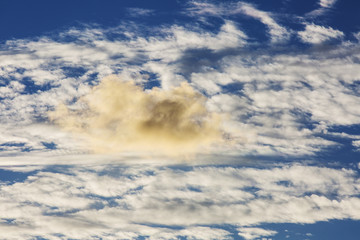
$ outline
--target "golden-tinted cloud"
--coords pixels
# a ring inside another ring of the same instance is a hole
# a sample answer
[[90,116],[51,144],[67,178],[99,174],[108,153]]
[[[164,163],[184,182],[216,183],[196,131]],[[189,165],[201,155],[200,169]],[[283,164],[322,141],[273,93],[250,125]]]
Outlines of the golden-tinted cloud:
[[79,99],[75,104],[58,106],[55,111],[49,113],[50,119],[66,130],[80,135],[88,142],[91,150],[101,153],[129,151],[141,151],[173,155],[193,153],[204,147],[208,146],[212,143],[221,139],[220,122],[220,116],[207,111],[205,104],[206,98],[192,89],[187,83],[183,83],[178,87],[166,91],[155,87],[147,92],[132,82],[123,82],[115,76],[110,76],[103,79],[99,85],[93,88],[91,92]]

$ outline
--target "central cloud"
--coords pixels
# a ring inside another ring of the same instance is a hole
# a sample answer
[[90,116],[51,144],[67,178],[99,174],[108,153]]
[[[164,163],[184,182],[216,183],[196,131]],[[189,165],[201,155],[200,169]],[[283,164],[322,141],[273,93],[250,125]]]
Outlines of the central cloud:
[[143,151],[177,155],[196,152],[201,147],[207,146],[213,142],[221,139],[220,122],[220,116],[207,111],[205,105],[206,97],[194,91],[190,85],[183,83],[178,87],[166,91],[156,88],[146,92],[132,82],[123,82],[115,76],[110,76],[103,79],[99,85],[95,87],[87,94],[69,106],[61,105],[53,112],[49,113],[50,119],[68,131],[79,134],[89,142],[92,150],[98,152]]

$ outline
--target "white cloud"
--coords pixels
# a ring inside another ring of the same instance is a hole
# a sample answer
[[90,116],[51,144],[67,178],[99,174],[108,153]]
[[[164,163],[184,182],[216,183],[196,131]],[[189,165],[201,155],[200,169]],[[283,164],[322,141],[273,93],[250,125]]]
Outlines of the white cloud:
[[352,141],[352,145],[357,148],[360,148],[360,140],[354,140],[356,141]]
[[259,10],[253,7],[252,5],[243,3],[244,4],[240,4],[240,6],[239,11],[247,15],[259,20],[269,28],[269,34],[270,32],[272,42],[276,42],[283,41],[288,39],[290,35],[288,30],[277,23],[275,21],[271,16],[270,14],[264,11]]
[[324,8],[329,8],[333,6],[337,1],[338,0],[320,0],[319,3],[320,6]]
[[319,0],[318,5],[319,3],[319,8],[316,9],[306,14],[307,17],[314,18],[321,16],[329,12],[334,6],[337,1],[338,0]]
[[[337,143],[327,140],[327,135],[351,139],[354,147],[360,147],[359,136],[336,131],[333,127],[360,124],[358,82],[360,76],[358,43],[343,43],[331,49],[314,49],[300,53],[284,50],[274,53],[273,49],[257,51],[246,49],[250,40],[232,21],[226,21],[215,33],[197,27],[172,26],[150,31],[150,36],[143,36],[128,24],[118,28],[106,29],[95,28],[73,29],[52,38],[44,37],[37,40],[16,40],[7,42],[0,53],[0,98],[0,137],[2,169],[21,172],[29,175],[24,181],[0,183],[0,231],[5,239],[30,239],[38,237],[52,239],[65,238],[88,239],[94,238],[119,239],[135,239],[140,236],[156,239],[177,239],[181,236],[191,239],[231,239],[233,233],[219,225],[229,224],[239,231],[239,235],[249,239],[274,236],[276,231],[261,228],[261,223],[312,223],[334,219],[360,219],[360,184],[357,170],[292,165],[267,169],[219,167],[232,161],[226,158],[236,157],[236,163],[258,164],[241,156],[265,156],[311,155]],[[214,146],[212,150],[187,164],[200,165],[181,168],[177,164],[184,164],[184,160],[144,157],[131,152],[121,155],[88,155],[78,140],[47,123],[47,112],[61,102],[71,102],[87,93],[92,85],[108,74],[120,74],[127,79],[133,78],[138,84],[146,84],[149,79],[158,81],[161,88],[169,88],[185,81],[208,97],[206,107],[211,111],[227,114],[224,124],[228,140],[225,145]],[[267,25],[273,42],[288,38],[286,30],[275,21],[273,14],[256,9],[253,5],[242,3],[227,6],[194,1],[193,12],[202,15],[245,14]],[[341,31],[314,25],[307,25],[303,35],[305,42],[317,43],[344,36]],[[108,32],[122,34],[120,39],[110,40],[106,37]],[[70,43],[62,40],[67,37],[77,39]],[[29,85],[33,89],[26,94],[22,93]],[[216,166],[204,166],[210,162]]]
[[[267,237],[276,235],[278,233],[275,231],[258,228],[254,228],[248,227],[246,228],[240,228],[238,229],[239,233],[238,234],[244,238],[248,240],[257,239],[261,238],[260,237]],[[263,239],[265,238],[262,238]]]
[[16,81],[11,81],[8,85],[4,87],[0,87],[0,98],[13,98],[19,95],[25,88],[26,87],[22,84]]
[[254,5],[247,3],[243,2],[220,4],[216,5],[211,3],[200,1],[192,1],[187,13],[193,16],[206,16],[206,15],[222,17],[226,18],[228,16],[240,14],[243,14],[258,20],[269,28],[269,32],[272,42],[280,42],[286,40],[290,37],[289,31],[284,27],[278,24],[273,18],[271,13],[257,9]]
[[[139,84],[146,84],[150,80],[158,81],[161,88],[168,89],[185,81],[208,97],[206,105],[212,111],[223,113],[229,116],[223,124],[228,133],[227,137],[231,143],[214,147],[214,152],[233,155],[311,155],[335,144],[318,134],[343,134],[326,130],[336,125],[351,125],[360,123],[358,103],[357,81],[360,77],[360,69],[356,59],[360,56],[357,43],[339,45],[325,52],[320,49],[310,50],[304,53],[286,51],[274,54],[270,50],[248,51],[247,46],[249,41],[244,33],[230,21],[226,21],[214,34],[197,27],[182,27],[176,25],[155,30],[148,36],[143,36],[128,25],[111,29],[88,28],[82,29],[71,29],[52,38],[44,37],[37,40],[20,40],[8,42],[0,54],[2,85],[0,92],[3,99],[0,104],[0,116],[2,120],[1,144],[4,144],[2,155],[20,153],[25,149],[37,152],[65,152],[70,153],[85,152],[70,135],[61,134],[55,129],[51,130],[56,138],[41,129],[48,129],[47,112],[61,102],[70,102],[88,92],[92,85],[108,74],[120,74],[125,79],[134,79]],[[249,5],[239,4],[236,11],[247,9],[270,23],[269,15],[256,11]],[[126,34],[122,38],[111,40],[107,38],[107,32]],[[22,94],[26,79],[33,88],[31,94]],[[314,25],[308,25],[324,35],[329,29]],[[46,148],[42,142],[56,144],[56,149]],[[321,37],[313,34],[309,41],[320,41]],[[77,40],[70,43],[62,40],[70,37]]]
[[307,24],[304,31],[297,32],[301,40],[306,43],[317,44],[319,44],[332,39],[338,39],[344,37],[344,33],[338,30],[334,29],[330,27],[326,27],[313,24]]
[[148,236],[152,239],[175,239],[180,236],[198,239],[232,239],[229,231],[213,225],[230,224],[237,228],[240,235],[248,239],[259,237],[269,237],[277,233],[272,230],[255,227],[262,223],[311,223],[336,219],[360,219],[359,202],[360,184],[357,171],[347,169],[334,169],[296,165],[266,169],[223,167],[191,167],[187,170],[164,167],[153,167],[142,164],[133,164],[127,167],[116,165],[103,165],[56,167],[54,172],[49,168],[37,173],[33,173],[23,182],[1,184],[0,208],[3,222],[0,226],[2,237],[7,239],[40,237],[47,238],[61,232],[64,238],[90,239],[95,237],[102,238],[108,237],[127,239],[133,239],[140,236]]
[[[252,149],[251,141],[257,141],[258,146],[262,143],[277,148],[281,152],[292,151],[296,154],[315,152],[314,146],[326,146],[330,143],[312,136],[319,131],[316,129],[311,130],[300,123],[314,121],[315,126],[347,125],[359,123],[358,116],[359,112],[355,107],[359,101],[359,97],[349,84],[360,77],[359,67],[356,62],[343,62],[342,58],[335,57],[343,50],[336,49],[333,54],[322,56],[323,52],[297,55],[263,55],[252,62],[243,56],[228,57],[223,60],[221,72],[216,79],[232,79],[233,82],[237,80],[241,83],[240,96],[233,100],[226,95],[217,94],[212,97],[209,102],[214,109],[225,112],[231,112],[235,121],[241,120],[242,128],[238,128],[244,137],[249,129],[255,136],[248,138],[246,149]],[[195,84],[200,75],[206,77],[211,74],[205,73],[201,74],[197,73],[192,79]],[[209,92],[214,91],[212,86]],[[200,85],[204,88],[208,85]],[[343,69],[347,69],[345,74]]]

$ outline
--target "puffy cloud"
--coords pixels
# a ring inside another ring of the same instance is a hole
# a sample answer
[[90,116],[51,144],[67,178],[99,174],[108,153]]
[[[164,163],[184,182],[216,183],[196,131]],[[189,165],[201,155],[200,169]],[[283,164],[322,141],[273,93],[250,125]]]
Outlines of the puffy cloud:
[[307,24],[304,31],[297,32],[301,40],[306,43],[317,44],[318,44],[322,43],[331,39],[336,39],[344,37],[344,33],[338,30],[334,29],[330,27],[326,27],[313,24]]
[[205,107],[205,97],[196,92],[186,83],[167,91],[156,88],[146,92],[132,82],[124,82],[112,75],[103,79],[101,83],[88,94],[82,97],[76,102],[75,107],[61,105],[53,112],[49,113],[50,118],[65,129],[75,133],[79,133],[90,142],[94,151],[99,152],[142,151],[158,152],[176,155],[180,153],[194,152],[201,146],[207,145],[221,139],[220,124],[220,117],[207,111]]

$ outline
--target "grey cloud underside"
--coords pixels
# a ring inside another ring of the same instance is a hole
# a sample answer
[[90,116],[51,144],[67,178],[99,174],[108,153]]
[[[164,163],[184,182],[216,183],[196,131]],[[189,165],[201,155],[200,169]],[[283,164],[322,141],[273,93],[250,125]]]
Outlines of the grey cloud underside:
[[[0,227],[3,237],[7,239],[29,238],[34,237],[51,238],[58,234],[66,238],[86,239],[100,237],[134,239],[140,236],[148,236],[152,239],[176,239],[180,236],[198,239],[233,239],[233,234],[238,232],[249,239],[261,236],[275,235],[276,232],[253,227],[262,223],[312,223],[319,221],[348,218],[358,220],[360,216],[360,184],[357,172],[345,169],[339,170],[298,165],[267,169],[220,167],[197,167],[187,169],[146,167],[133,164],[130,168],[117,166],[65,167],[54,169],[46,169],[34,174],[30,173],[25,181],[1,186],[0,207],[2,213]],[[220,224],[229,224],[234,226],[232,231],[222,228]]]

